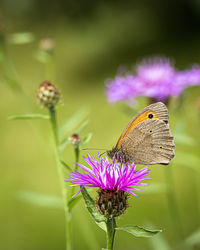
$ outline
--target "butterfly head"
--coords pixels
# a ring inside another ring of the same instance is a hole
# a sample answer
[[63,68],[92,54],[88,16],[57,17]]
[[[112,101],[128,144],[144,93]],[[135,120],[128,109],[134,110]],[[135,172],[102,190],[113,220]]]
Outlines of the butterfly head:
[[119,150],[117,147],[113,147],[115,148],[112,148],[112,150],[107,151],[107,154],[109,158],[113,159],[114,156],[116,159],[117,160],[121,159],[123,163],[125,163],[129,162],[129,157],[127,153],[123,151],[122,151],[121,147]]

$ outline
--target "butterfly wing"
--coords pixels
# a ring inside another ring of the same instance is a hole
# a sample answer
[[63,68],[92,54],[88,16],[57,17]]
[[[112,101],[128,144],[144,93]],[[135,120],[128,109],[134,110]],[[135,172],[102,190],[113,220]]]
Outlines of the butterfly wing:
[[146,120],[152,120],[157,119],[161,120],[167,124],[169,119],[168,112],[167,108],[165,104],[161,102],[157,102],[148,106],[145,108],[135,116],[132,119],[128,124],[122,133],[116,145],[116,148],[120,150],[121,144],[127,134],[129,134],[132,129],[138,124]]
[[169,129],[169,126],[163,120],[156,119],[152,120],[146,120],[139,123],[124,136],[121,142],[121,150],[125,152],[128,156],[128,162],[130,163],[134,162],[136,164],[168,164],[174,156],[174,150],[175,146],[173,137]]

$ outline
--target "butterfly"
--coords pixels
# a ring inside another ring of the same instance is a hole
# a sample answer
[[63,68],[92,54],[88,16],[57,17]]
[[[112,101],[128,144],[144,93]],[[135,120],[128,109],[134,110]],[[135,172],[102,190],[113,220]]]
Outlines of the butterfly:
[[171,160],[174,156],[174,150],[175,148],[174,139],[170,131],[168,123],[169,117],[167,108],[165,104],[161,102],[157,102],[148,106],[141,111],[135,116],[132,119],[125,128],[117,142],[116,146],[111,150],[107,151],[107,155],[111,158],[121,158],[124,163],[146,164],[162,164],[167,165]]

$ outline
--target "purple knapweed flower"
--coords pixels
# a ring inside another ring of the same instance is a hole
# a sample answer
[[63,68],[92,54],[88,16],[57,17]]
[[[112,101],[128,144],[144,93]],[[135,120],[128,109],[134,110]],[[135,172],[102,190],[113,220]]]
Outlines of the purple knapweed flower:
[[174,96],[179,96],[186,88],[191,86],[200,84],[200,66],[196,65],[189,69],[181,71],[177,71],[174,67],[171,61],[167,58],[161,58],[157,57],[143,60],[141,63],[137,64],[136,69],[136,74],[134,75],[129,74],[125,76],[117,77],[113,80],[109,80],[109,81],[106,87],[106,91],[107,97],[109,102],[115,102],[124,100],[129,101],[136,97],[145,96],[160,101],[167,102],[168,98]]
[[151,58],[153,59],[148,59],[144,60],[139,64],[138,65],[136,69],[136,75],[140,80],[142,87],[143,91],[143,96],[147,96],[153,98],[154,98],[159,101],[164,101],[170,96],[174,94],[171,91],[171,86],[173,85],[175,76],[176,74],[175,70],[172,64],[168,58]]
[[134,99],[133,98],[141,95],[143,91],[142,88],[141,81],[140,83],[139,79],[134,76],[130,75],[125,75],[127,76],[118,76],[113,80],[107,80],[106,83],[106,91],[108,99],[108,101],[112,103],[115,102]]
[[74,170],[74,172],[70,172],[70,179],[66,181],[74,184],[72,186],[98,187],[102,189],[111,190],[124,191],[129,193],[135,196],[138,196],[131,191],[140,191],[140,189],[134,187],[136,186],[148,185],[144,183],[139,183],[142,181],[150,178],[147,176],[151,170],[147,167],[140,170],[136,171],[136,165],[127,163],[123,165],[121,161],[117,162],[115,157],[111,163],[110,163],[107,157],[103,158],[99,158],[98,160],[88,154],[87,157],[83,157],[84,159],[90,167],[87,167],[79,163],[75,163],[85,172],[81,174],[78,170]]
[[74,172],[70,172],[70,179],[65,181],[72,183],[72,186],[81,186],[80,191],[73,196],[78,194],[82,189],[84,187],[98,187],[98,197],[96,201],[96,205],[97,209],[100,213],[106,217],[115,217],[119,216],[125,212],[128,205],[127,200],[129,194],[137,196],[133,191],[142,191],[135,186],[144,186],[149,184],[143,183],[140,182],[144,180],[149,179],[148,175],[150,171],[149,167],[146,167],[136,172],[136,165],[127,163],[123,165],[122,160],[118,161],[114,158],[112,162],[110,163],[107,157],[103,158],[96,159],[89,155],[87,157],[83,157],[84,159],[90,167],[87,167],[81,164],[75,163],[84,171],[81,174],[78,170],[74,170]]

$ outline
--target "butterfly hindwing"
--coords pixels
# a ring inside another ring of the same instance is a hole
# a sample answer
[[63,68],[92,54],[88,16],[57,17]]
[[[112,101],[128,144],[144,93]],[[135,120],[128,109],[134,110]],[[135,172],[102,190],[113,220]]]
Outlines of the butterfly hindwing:
[[174,157],[174,142],[173,137],[169,129],[169,126],[164,121],[157,119],[152,120],[146,120],[138,124],[125,135],[121,143],[121,150],[125,152],[128,156],[129,162],[131,163],[133,162],[137,164],[169,164],[170,160]]

